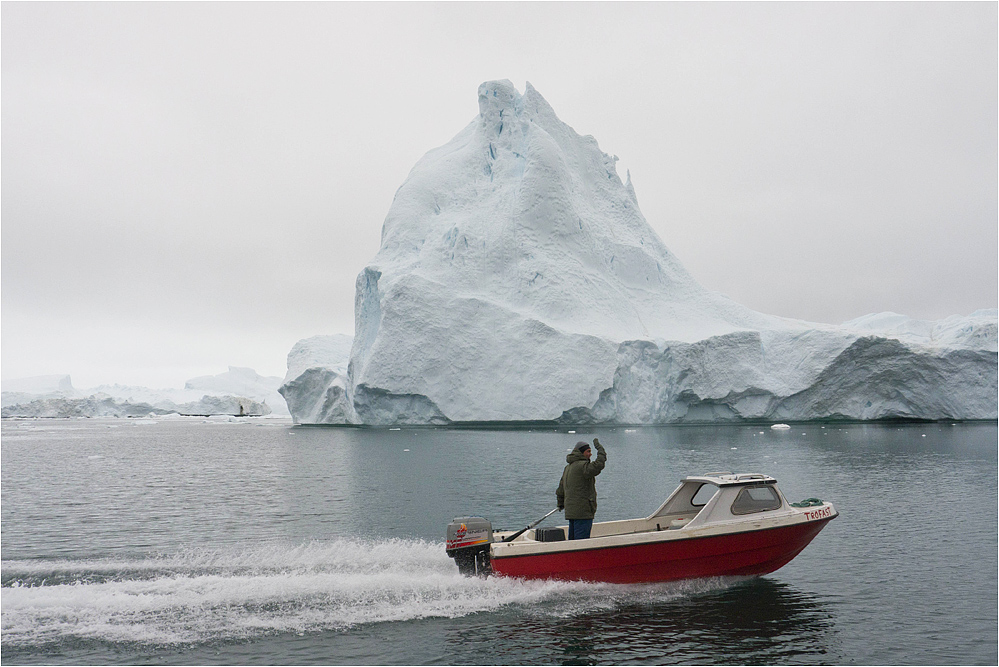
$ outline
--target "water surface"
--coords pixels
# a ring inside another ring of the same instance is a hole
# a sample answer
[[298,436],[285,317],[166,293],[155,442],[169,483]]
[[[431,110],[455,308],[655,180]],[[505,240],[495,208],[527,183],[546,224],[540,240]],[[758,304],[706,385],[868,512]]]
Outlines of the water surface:
[[[372,430],[302,427],[266,420],[4,420],[2,426],[2,652],[4,663],[175,664],[579,664],[613,663],[876,664],[997,664],[997,429],[995,424],[805,425],[781,433],[761,426],[677,427],[587,430]],[[608,467],[598,479],[599,521],[651,514],[684,475],[723,470],[773,474],[791,501],[816,496],[833,501],[841,513],[796,560],[770,576],[631,586],[463,578],[443,552],[444,527],[454,515],[483,514],[497,527],[519,528],[551,509],[566,450],[597,434],[608,451]]]

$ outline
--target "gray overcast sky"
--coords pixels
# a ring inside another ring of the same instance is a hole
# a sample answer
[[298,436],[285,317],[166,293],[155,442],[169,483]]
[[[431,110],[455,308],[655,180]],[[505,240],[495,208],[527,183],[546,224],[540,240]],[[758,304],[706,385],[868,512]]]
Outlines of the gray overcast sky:
[[71,373],[76,387],[115,382],[167,387],[235,365],[283,376],[286,354],[298,339],[322,333],[353,333],[353,292],[356,273],[377,253],[382,223],[395,191],[424,152],[448,141],[477,114],[476,87],[485,80],[508,78],[521,90],[529,80],[579,134],[590,134],[630,172],[646,219],[701,283],[759,311],[832,324],[882,310],[930,320],[997,306],[997,80],[997,3],[576,4],[4,3],[2,13],[2,376]]

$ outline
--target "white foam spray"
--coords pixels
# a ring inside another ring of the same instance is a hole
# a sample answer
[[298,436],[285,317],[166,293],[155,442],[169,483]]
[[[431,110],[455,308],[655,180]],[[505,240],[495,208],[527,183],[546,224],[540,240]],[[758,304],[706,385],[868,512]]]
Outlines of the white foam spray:
[[408,540],[340,540],[289,546],[267,546],[213,550],[193,549],[163,556],[134,559],[3,561],[2,613],[3,642],[8,648],[40,645],[78,639],[149,644],[186,644],[222,639],[248,638],[268,634],[342,630],[363,624],[439,617],[448,618],[515,607],[527,614],[562,617],[628,604],[657,602],[697,594],[729,585],[719,580],[640,587],[460,576],[440,543]]

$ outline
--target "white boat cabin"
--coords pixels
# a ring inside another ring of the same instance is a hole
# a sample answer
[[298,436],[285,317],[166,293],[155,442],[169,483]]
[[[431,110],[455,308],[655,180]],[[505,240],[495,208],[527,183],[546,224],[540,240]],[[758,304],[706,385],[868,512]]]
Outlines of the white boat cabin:
[[679,486],[648,520],[670,529],[699,526],[704,524],[738,520],[748,515],[763,512],[772,513],[782,509],[791,512],[789,505],[776,485],[776,479],[766,475],[756,473],[740,474],[721,472],[685,477]]

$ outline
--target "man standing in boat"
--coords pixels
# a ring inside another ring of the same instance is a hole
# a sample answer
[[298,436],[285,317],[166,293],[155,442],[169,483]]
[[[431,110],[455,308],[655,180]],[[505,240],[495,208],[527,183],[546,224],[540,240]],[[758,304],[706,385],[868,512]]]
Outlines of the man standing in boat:
[[579,442],[576,446],[566,457],[567,463],[556,492],[559,511],[565,509],[565,517],[569,523],[568,540],[589,539],[597,504],[597,496],[595,488],[595,478],[604,469],[607,457],[604,448],[595,437],[593,443],[598,453],[595,461],[590,461],[592,450],[587,442]]

